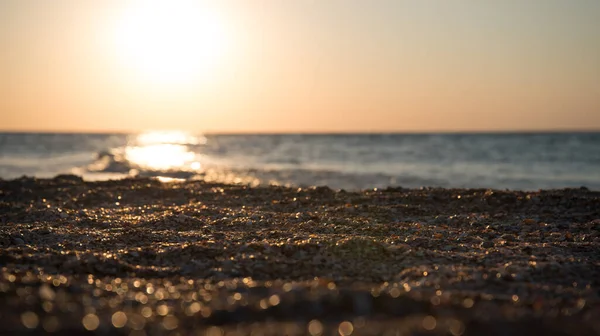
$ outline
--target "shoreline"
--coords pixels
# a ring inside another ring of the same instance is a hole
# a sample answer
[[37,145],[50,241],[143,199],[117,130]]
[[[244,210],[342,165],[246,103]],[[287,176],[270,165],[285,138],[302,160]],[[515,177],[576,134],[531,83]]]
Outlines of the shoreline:
[[485,334],[600,334],[600,255],[600,192],[585,188],[532,191],[509,191],[482,189],[392,188],[354,192],[336,191],[326,188],[249,187],[196,181],[161,183],[154,179],[128,179],[112,181],[86,182],[75,176],[65,175],[50,179],[0,180],[0,296],[2,300],[0,333],[86,332],[129,334],[226,334],[249,334],[253,331],[274,334],[373,334],[400,333],[470,335]]

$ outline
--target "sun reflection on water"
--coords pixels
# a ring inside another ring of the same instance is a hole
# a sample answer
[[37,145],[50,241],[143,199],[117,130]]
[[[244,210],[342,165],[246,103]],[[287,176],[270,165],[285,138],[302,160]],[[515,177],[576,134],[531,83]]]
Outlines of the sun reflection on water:
[[164,144],[194,145],[201,145],[206,144],[206,138],[202,136],[195,136],[185,132],[181,131],[151,131],[143,133],[136,136],[135,142],[141,145]]
[[137,135],[130,145],[125,148],[124,156],[127,161],[143,170],[160,171],[200,171],[203,165],[199,162],[200,154],[194,151],[195,147],[206,143],[206,139],[179,131],[172,131],[170,132],[148,132]]
[[73,173],[84,175],[86,179],[94,180],[131,177],[146,177],[155,178],[162,182],[179,182],[189,180],[200,180],[211,182],[257,186],[261,184],[261,180],[252,173],[242,168],[234,169],[224,157],[216,157],[213,152],[205,147],[207,140],[204,136],[194,135],[180,131],[143,132],[127,138],[126,143],[121,146],[99,152],[95,161],[83,168],[77,168]]
[[194,161],[196,154],[188,150],[188,148],[184,145],[162,144],[157,145],[137,146],[130,146],[125,149],[125,158],[130,162],[142,168],[156,170],[160,170],[181,169],[188,165],[191,167],[192,163],[199,163]]

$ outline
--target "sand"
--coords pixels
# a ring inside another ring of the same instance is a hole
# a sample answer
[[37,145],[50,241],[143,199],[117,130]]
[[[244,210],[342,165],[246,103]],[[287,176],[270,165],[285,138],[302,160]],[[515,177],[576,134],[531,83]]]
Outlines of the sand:
[[326,187],[309,188],[251,187],[200,182],[164,183],[147,178],[89,183],[75,176],[59,176],[53,179],[0,180],[0,333],[56,333],[73,335],[92,331],[99,334],[148,335],[390,335],[424,334],[449,335],[600,335],[600,193],[583,188],[529,192],[488,190],[391,188],[358,192],[334,191]]

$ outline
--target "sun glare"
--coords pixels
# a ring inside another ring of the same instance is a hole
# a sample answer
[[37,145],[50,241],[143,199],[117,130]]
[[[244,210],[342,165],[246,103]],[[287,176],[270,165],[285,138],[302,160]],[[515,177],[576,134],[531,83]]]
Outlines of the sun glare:
[[195,1],[172,1],[142,0],[132,2],[124,12],[116,27],[116,50],[124,67],[133,69],[137,72],[136,76],[149,80],[170,84],[190,81],[202,77],[210,76],[213,69],[225,55],[228,37],[223,21],[211,8],[199,6],[203,2]]
[[182,132],[148,132],[138,135],[126,149],[124,154],[127,161],[143,169],[164,171],[175,170],[180,170],[187,171],[192,170],[197,171],[201,168],[201,164],[197,161],[199,156],[189,147],[205,144],[207,140],[203,137],[198,137]]

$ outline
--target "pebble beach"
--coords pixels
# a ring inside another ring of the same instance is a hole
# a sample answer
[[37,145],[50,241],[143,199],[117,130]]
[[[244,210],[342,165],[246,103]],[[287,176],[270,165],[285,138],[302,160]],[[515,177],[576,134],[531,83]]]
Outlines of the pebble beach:
[[532,191],[509,191],[483,189],[391,188],[353,192],[322,187],[300,188],[222,184],[197,181],[163,183],[155,179],[129,179],[88,183],[75,175],[62,175],[52,179],[19,178],[0,182],[0,334],[208,335],[599,335],[600,327],[600,193],[586,188]]

